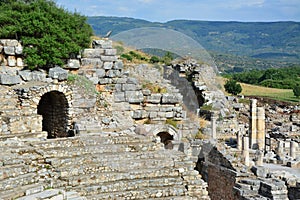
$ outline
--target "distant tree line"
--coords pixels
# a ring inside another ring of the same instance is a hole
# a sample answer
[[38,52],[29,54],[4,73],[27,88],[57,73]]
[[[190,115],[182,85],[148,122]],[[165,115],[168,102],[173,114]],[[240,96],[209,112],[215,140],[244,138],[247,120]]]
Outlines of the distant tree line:
[[21,41],[24,48],[23,53],[25,57],[25,62],[29,69],[33,70],[39,68],[50,68],[56,65],[63,65],[65,60],[78,54],[80,50],[89,46],[90,42],[90,37],[93,33],[92,28],[86,22],[87,18],[77,13],[72,13],[62,8],[57,6],[53,0],[0,0],[0,38],[7,39],[16,39]]
[[246,72],[237,73],[230,75],[233,80],[244,83],[257,85],[274,88],[285,89],[293,89],[297,86],[300,85],[300,66],[295,66],[291,67],[281,68],[276,69],[272,68],[265,70],[254,70]]

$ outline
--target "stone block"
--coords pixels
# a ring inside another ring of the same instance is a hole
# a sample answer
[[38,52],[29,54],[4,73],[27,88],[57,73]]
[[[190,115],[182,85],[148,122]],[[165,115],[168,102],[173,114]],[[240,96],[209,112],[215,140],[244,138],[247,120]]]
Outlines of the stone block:
[[111,84],[112,83],[112,79],[110,78],[100,78],[99,80],[99,84]]
[[82,66],[92,66],[100,68],[103,66],[103,63],[100,58],[82,58],[81,61]]
[[174,117],[174,113],[172,112],[166,112],[165,116],[167,117],[165,118],[173,118]]
[[29,70],[23,70],[21,71],[22,70],[18,71],[18,76],[19,74],[21,78],[25,81],[31,81],[32,79],[32,72]]
[[256,176],[264,178],[267,176],[268,172],[269,172],[267,168],[260,166],[253,166],[251,169],[251,170]]
[[100,56],[104,54],[105,50],[104,52],[104,49],[84,49],[82,53],[82,58],[100,58]]
[[126,101],[128,101],[130,103],[139,103],[143,102],[144,98],[144,97],[141,91],[126,91],[125,93],[125,97]]
[[133,119],[141,119],[148,118],[148,113],[144,110],[134,110],[132,116]]
[[98,77],[101,78],[105,77],[106,73],[107,72],[103,69],[96,69],[95,72]]
[[94,85],[98,84],[99,80],[99,78],[97,77],[90,77],[89,79]]
[[4,46],[4,53],[7,55],[15,55],[15,47],[11,46]]
[[49,77],[53,78],[54,79],[58,79],[60,81],[66,80],[68,76],[68,71],[63,69],[60,67],[53,67],[55,68],[51,68],[49,71]]
[[19,67],[23,67],[24,65],[23,59],[21,58],[17,58],[16,65]]
[[104,69],[109,70],[113,68],[113,62],[104,62],[103,67]]
[[117,79],[116,83],[121,84],[125,84],[127,82],[127,78],[117,78]]
[[156,94],[151,94],[151,95],[146,97],[146,102],[150,103],[157,104],[161,103],[162,96],[163,95],[158,93]]
[[104,49],[108,49],[112,48],[112,41],[110,40],[94,40],[92,44],[93,48],[96,49],[102,48]]
[[117,54],[117,50],[115,49],[105,49],[105,55],[110,56],[115,56]]
[[158,113],[153,111],[149,113],[149,117],[150,119],[157,118],[158,117]]
[[17,55],[21,55],[23,52],[23,47],[19,45],[20,46],[16,46],[15,49],[15,54]]
[[32,74],[32,79],[33,81],[37,81],[46,82],[47,81],[46,74],[42,72],[37,71],[33,71]]
[[167,93],[168,94],[163,94],[162,97],[162,103],[165,104],[176,104],[181,102],[182,100],[182,95],[178,93],[171,94]]
[[118,60],[118,57],[116,56],[106,56],[102,55],[101,58],[102,61],[105,62],[113,62]]
[[122,86],[122,90],[125,91],[136,91],[138,88],[136,84],[123,84]]
[[114,94],[114,98],[115,102],[125,102],[125,93],[123,92],[115,92]]
[[15,56],[8,56],[7,62],[8,60],[8,66],[12,67],[16,66],[16,61],[17,63]]
[[113,69],[117,69],[120,70],[124,68],[124,65],[122,61],[116,61],[114,64]]
[[16,75],[0,74],[0,84],[5,85],[13,85],[21,83],[21,79],[20,76]]
[[75,59],[69,59],[67,64],[66,68],[71,69],[79,69],[80,68],[80,64],[79,60]]
[[6,40],[6,46],[15,47],[19,45],[19,44],[18,40],[11,39],[7,39],[9,40]]
[[110,70],[106,72],[106,76],[112,78],[119,77],[121,74],[119,70]]

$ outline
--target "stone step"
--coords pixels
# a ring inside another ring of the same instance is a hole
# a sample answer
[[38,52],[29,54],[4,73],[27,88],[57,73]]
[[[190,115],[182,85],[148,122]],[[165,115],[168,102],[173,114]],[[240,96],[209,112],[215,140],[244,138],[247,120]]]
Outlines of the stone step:
[[53,139],[49,139],[45,141],[35,142],[37,143],[32,143],[31,146],[47,148],[62,147],[86,146],[93,146],[105,144],[116,144],[137,143],[152,143],[152,139],[148,137],[140,136],[122,135],[110,136],[104,133],[102,134],[96,133],[98,134],[82,134],[78,137],[60,138]]
[[109,182],[94,184],[90,184],[84,185],[82,184],[78,186],[72,187],[71,186],[72,190],[75,190],[85,196],[91,195],[108,193],[110,194],[113,192],[122,192],[129,191],[133,192],[133,191],[142,189],[146,191],[147,190],[152,188],[156,188],[158,190],[159,188],[168,187],[177,187],[182,189],[182,194],[184,194],[185,188],[183,181],[180,177],[158,177],[160,178],[142,179],[137,179],[122,181],[113,182]]
[[65,200],[63,199],[70,200],[87,200],[87,198],[81,196],[81,195],[74,191],[65,192],[64,190],[58,189],[47,189],[49,190],[45,190],[38,193],[33,194],[18,198],[15,200],[35,200],[33,199],[40,200]]
[[110,199],[120,199],[124,200],[137,199],[147,199],[147,200],[151,199],[172,200],[196,200],[197,198],[186,197],[186,190],[184,187],[175,185],[176,186],[164,187],[152,187],[137,189],[133,191],[113,192],[107,193],[97,194],[86,196],[89,200]]
[[19,187],[19,186],[23,186],[33,184],[38,182],[39,180],[39,178],[36,173],[30,172],[32,173],[28,173],[19,175],[16,177],[5,179],[0,181],[0,191],[8,190]]
[[10,200],[27,195],[32,195],[30,194],[38,193],[44,190],[45,185],[42,183],[33,183],[35,184],[30,184],[23,186],[18,186],[12,189],[7,190],[3,191],[0,190],[0,200]]
[[110,144],[106,144],[95,146],[83,146],[67,147],[63,148],[59,147],[49,148],[43,149],[43,147],[40,147],[40,149],[36,149],[37,152],[45,158],[49,158],[68,157],[81,156],[89,154],[109,153],[130,152],[138,152],[155,151],[157,148],[154,143],[128,143],[124,144],[116,144],[112,145]]
[[1,166],[0,169],[0,181],[5,179],[12,178],[16,177],[20,175],[29,173],[34,172],[36,172],[36,168],[32,167],[28,165],[21,164],[17,164],[15,165]]
[[45,140],[47,137],[47,132],[43,132],[45,131],[41,132],[29,133],[24,133],[8,134],[0,134],[0,141],[4,141],[8,139],[14,138],[18,138],[22,140],[31,140],[31,141],[35,140],[39,141],[37,140]]
[[[184,160],[185,155],[181,152],[169,150],[165,150],[163,149],[158,151],[140,152],[129,152],[109,153],[111,152],[105,153],[99,153],[83,155],[76,156],[70,157],[56,157],[48,158],[47,157],[46,162],[52,165],[53,167],[58,168],[70,168],[74,167],[74,163],[78,164],[79,162],[82,166],[86,165],[90,165],[92,166],[94,164],[100,166],[104,164],[111,163],[117,163],[121,160],[128,160],[128,162],[135,162],[139,160],[154,160],[161,159],[159,160],[168,159],[172,159],[175,161],[180,161]],[[180,165],[179,163],[178,166]]]
[[123,170],[123,172],[109,172],[101,171],[89,172],[88,174],[80,173],[80,174],[75,170],[72,172],[67,175],[69,176],[60,177],[60,179],[67,182],[67,185],[74,187],[74,186],[83,185],[91,185],[102,184],[100,185],[110,182],[114,182],[121,181],[121,182],[130,180],[147,179],[161,178],[168,177],[180,177],[179,170],[170,167],[168,168],[164,166],[165,167],[159,168],[148,168],[127,170]]

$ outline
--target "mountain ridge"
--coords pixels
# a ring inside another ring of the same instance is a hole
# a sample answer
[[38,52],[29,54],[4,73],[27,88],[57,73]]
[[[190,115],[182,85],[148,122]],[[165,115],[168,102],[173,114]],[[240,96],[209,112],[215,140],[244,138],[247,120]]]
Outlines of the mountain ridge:
[[[138,19],[127,17],[113,17],[98,16],[94,17],[89,17],[88,22],[92,27],[96,35],[105,35],[108,31],[112,30],[112,35],[135,28],[154,27],[171,29],[182,33],[192,38],[200,44],[209,52],[213,54],[219,54],[224,55],[229,54],[239,57],[237,60],[248,58],[244,61],[247,63],[247,68],[251,68],[254,64],[252,59],[266,63],[267,67],[300,64],[300,22],[287,21],[267,22],[249,22],[225,21],[184,20],[184,19],[173,20],[166,22],[152,22],[142,19]],[[218,60],[218,56],[212,56]]]

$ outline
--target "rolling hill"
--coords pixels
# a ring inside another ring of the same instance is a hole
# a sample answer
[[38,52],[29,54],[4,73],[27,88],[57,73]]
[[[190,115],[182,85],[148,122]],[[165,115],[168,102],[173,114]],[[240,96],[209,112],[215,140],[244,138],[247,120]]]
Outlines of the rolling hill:
[[97,17],[89,17],[88,22],[92,27],[96,35],[104,35],[111,30],[113,35],[121,32],[135,28],[150,27],[159,27],[172,29],[183,33],[195,40],[205,48],[212,56],[215,60],[221,71],[230,72],[253,69],[257,69],[273,67],[283,67],[300,63],[300,22],[222,22],[206,21],[184,20],[175,20],[164,23],[154,22],[150,22],[145,20],[122,17],[106,17],[101,16]]

